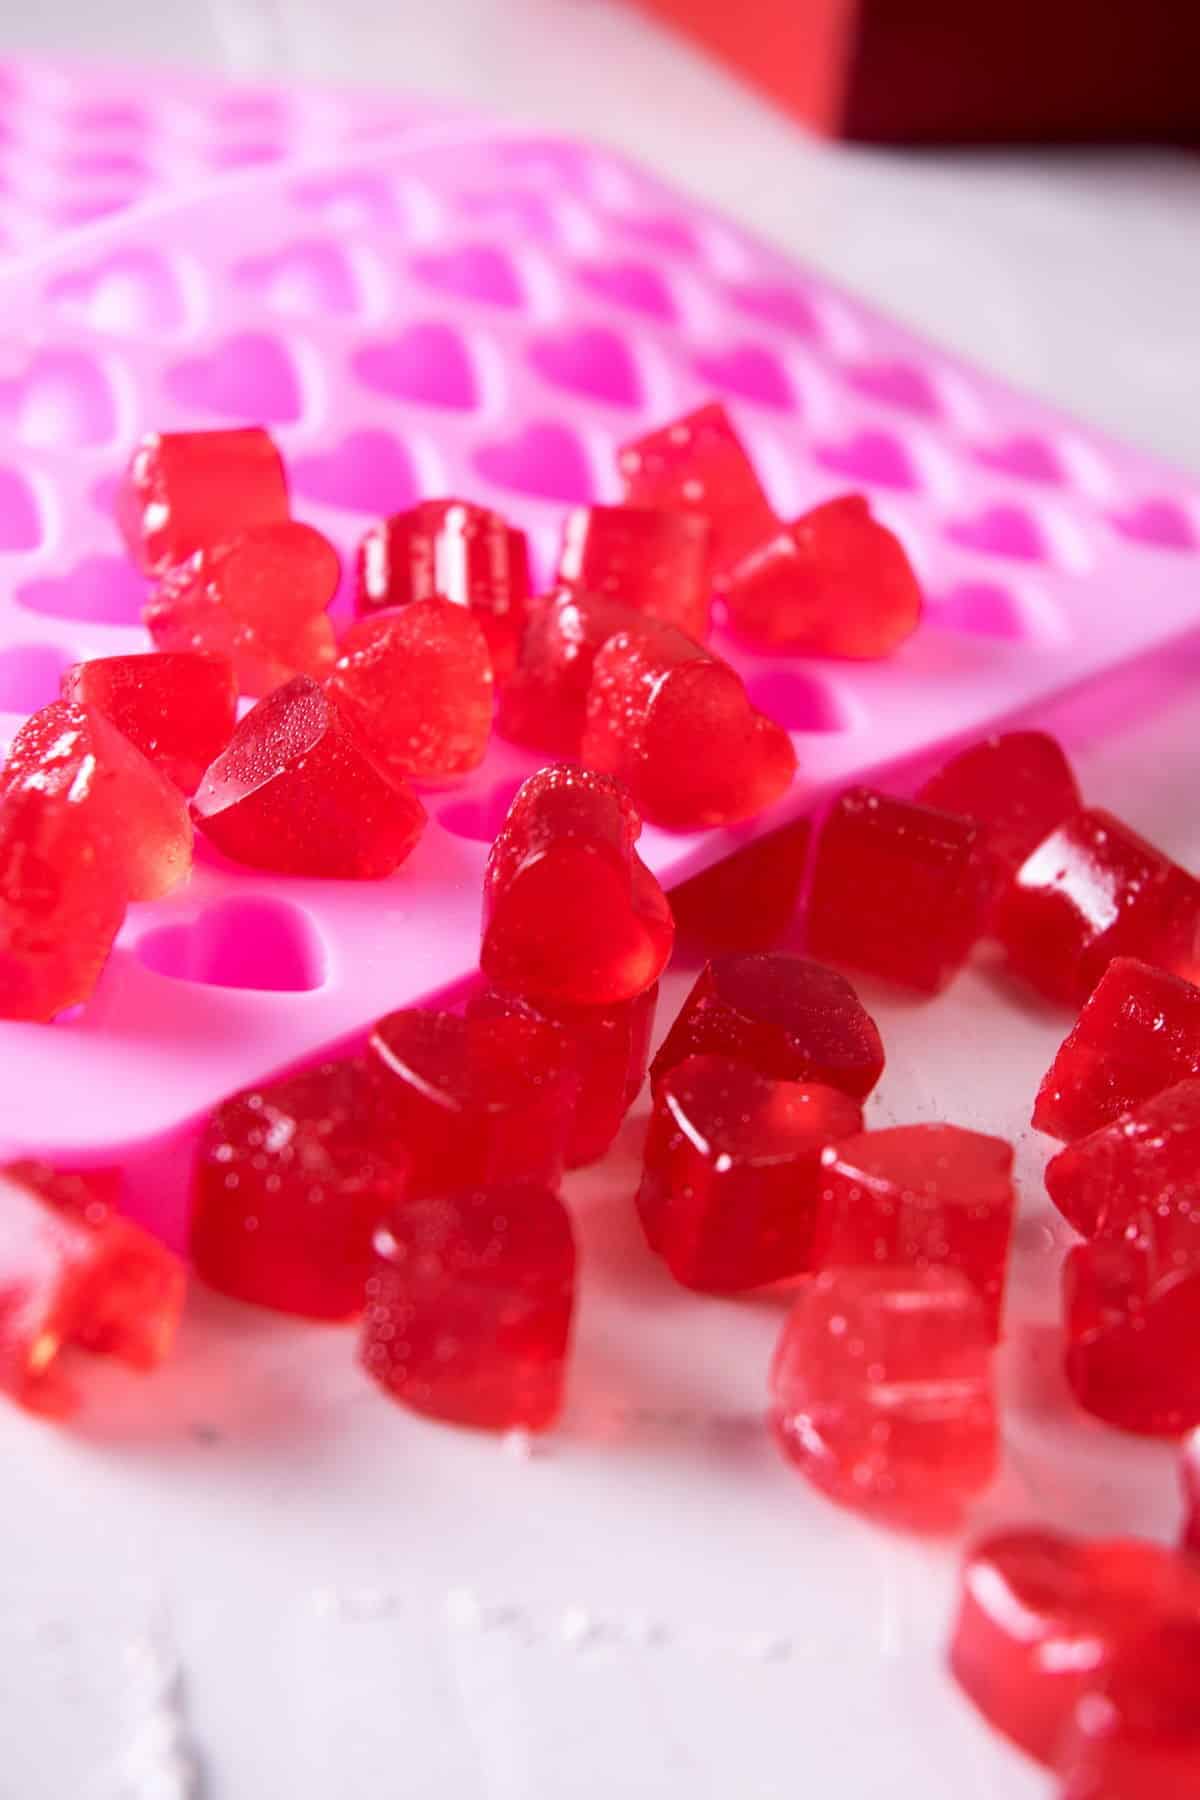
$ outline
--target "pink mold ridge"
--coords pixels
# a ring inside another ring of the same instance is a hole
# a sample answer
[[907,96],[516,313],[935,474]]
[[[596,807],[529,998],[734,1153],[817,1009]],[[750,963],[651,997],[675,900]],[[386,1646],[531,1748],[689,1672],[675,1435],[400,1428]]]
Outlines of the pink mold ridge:
[[[419,126],[336,160],[243,172],[184,200],[129,212],[83,231],[0,277],[8,340],[0,409],[0,734],[52,694],[64,663],[147,646],[137,620],[143,587],[123,561],[110,515],[112,477],[133,439],[146,429],[267,422],[286,451],[297,509],[349,553],[371,514],[451,491],[496,505],[529,531],[539,576],[553,568],[564,505],[619,497],[616,446],[717,393],[727,402],[782,516],[854,484],[907,543],[930,600],[924,623],[896,657],[876,666],[757,657],[717,636],[753,696],[793,733],[801,770],[795,790],[751,828],[681,837],[647,829],[642,853],[670,886],[866,771],[970,734],[1200,625],[1200,496],[1179,473],[1097,435],[930,346],[613,154],[553,137],[463,119]],[[410,862],[383,884],[319,882],[234,871],[204,851],[186,892],[152,908],[134,907],[93,1002],[52,1027],[0,1025],[6,1079],[0,1143],[74,1164],[120,1159],[129,1171],[129,1208],[177,1239],[186,1199],[186,1142],[199,1114],[228,1091],[353,1039],[381,1012],[450,991],[475,971],[486,847],[532,758],[498,741],[466,784],[425,793],[431,825]]]

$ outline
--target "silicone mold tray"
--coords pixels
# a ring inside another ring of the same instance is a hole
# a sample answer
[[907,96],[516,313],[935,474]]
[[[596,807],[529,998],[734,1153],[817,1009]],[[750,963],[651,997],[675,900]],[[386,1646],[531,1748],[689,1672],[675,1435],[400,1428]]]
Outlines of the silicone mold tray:
[[[529,530],[541,576],[552,569],[564,506],[618,495],[616,445],[717,392],[726,398],[782,515],[849,486],[864,488],[909,546],[930,597],[927,621],[894,660],[866,667],[754,657],[718,637],[758,701],[793,731],[802,771],[793,794],[747,831],[643,836],[644,855],[669,886],[856,775],[971,733],[1200,624],[1200,495],[1177,473],[1093,433],[933,348],[612,154],[528,131],[446,124],[333,163],[233,178],[182,204],[142,210],[84,232],[0,281],[8,339],[0,388],[0,711],[0,729],[53,695],[66,662],[147,644],[137,621],[145,590],[122,556],[110,515],[114,471],[147,428],[265,420],[278,435],[292,470],[296,506],[349,552],[369,516],[436,492],[459,491],[498,505]],[[202,847],[192,883],[169,903],[134,910],[90,1006],[52,1027],[0,1026],[7,1078],[0,1132],[7,1143],[75,1162],[119,1157],[130,1171],[132,1208],[173,1235],[179,1229],[190,1123],[221,1094],[352,1037],[383,1010],[448,990],[474,971],[486,846],[531,758],[498,742],[470,783],[427,795],[431,826],[411,861],[385,884],[321,883],[229,870]]]

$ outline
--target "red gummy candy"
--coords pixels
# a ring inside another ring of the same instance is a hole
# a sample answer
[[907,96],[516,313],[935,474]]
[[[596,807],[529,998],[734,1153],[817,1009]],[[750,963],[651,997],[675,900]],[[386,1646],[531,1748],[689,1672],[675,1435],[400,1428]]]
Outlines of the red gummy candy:
[[703,641],[709,634],[712,586],[709,520],[695,513],[638,507],[597,505],[573,510],[567,517],[558,575],[563,584],[613,601],[674,626],[695,640]]
[[779,799],[793,781],[797,757],[787,732],[751,705],[740,676],[726,663],[712,656],[672,627],[658,627],[654,633],[623,630],[603,644],[594,661],[581,753],[585,765],[616,776],[628,785],[636,805],[647,819],[671,829],[686,830],[732,823],[759,813]]
[[406,1192],[403,1160],[372,1117],[373,1086],[362,1062],[347,1058],[230,1097],[208,1120],[198,1149],[190,1246],[197,1273],[211,1286],[238,1299],[304,1317],[341,1321],[356,1316],[364,1308],[373,1230]]
[[0,1169],[0,1389],[31,1411],[62,1418],[76,1409],[77,1395],[61,1365],[62,1352],[72,1348],[110,1356],[140,1370],[155,1368],[169,1352],[183,1304],[186,1277],[181,1262],[138,1228],[115,1215],[108,1201],[111,1183],[58,1173],[37,1163],[21,1162]]
[[320,678],[330,670],[336,654],[334,628],[326,610],[338,587],[339,563],[332,545],[312,527],[292,521],[250,528],[213,549],[201,551],[167,573],[142,613],[154,644],[162,651],[199,651],[225,656],[232,662],[240,691],[249,697],[266,694],[298,673]]
[[118,523],[134,561],[148,574],[160,574],[202,550],[227,542],[249,528],[276,524],[288,518],[288,497],[284,467],[278,451],[265,429],[258,428],[158,434],[145,437],[135,449],[117,496],[116,511]]
[[374,1026],[367,1049],[380,1113],[392,1138],[404,1149],[409,1168],[409,1192],[415,1197],[523,1181],[558,1186],[578,1088],[569,1041],[554,1025],[530,1017],[494,1016],[462,1018],[450,1013],[409,1009],[389,1014]]
[[1182,1079],[1200,1075],[1200,988],[1133,958],[1115,958],[1100,978],[1060,1048],[1039,1089],[1031,1121],[1037,1129],[1068,1141],[1096,1130]]
[[555,1192],[522,1182],[403,1204],[378,1230],[362,1342],[362,1360],[369,1374],[397,1401],[429,1417],[485,1429],[544,1431],[560,1411],[574,1295],[575,1251],[569,1216]]
[[481,967],[496,986],[528,997],[573,1005],[608,1005],[633,998],[656,982],[670,955],[675,930],[667,898],[634,849],[641,821],[625,790],[608,776],[557,764],[538,772],[523,784],[492,847],[485,874]]
[[1195,1179],[1136,1201],[1127,1196],[1119,1211],[1094,1238],[1070,1251],[1063,1279],[1067,1378],[1079,1404],[1095,1416],[1133,1433],[1172,1437],[1200,1423],[1200,1210]]
[[656,1091],[637,1206],[649,1244],[661,1253],[676,1279],[689,1288],[716,1293],[737,1292],[792,1277],[810,1268],[820,1195],[821,1151],[834,1140],[861,1131],[862,1115],[859,1104],[834,1088],[767,1079],[743,1063],[719,1056],[692,1056],[667,1072]]
[[326,684],[341,711],[379,766],[392,775],[435,779],[467,773],[482,761],[490,734],[494,707],[493,674],[486,638],[472,613],[438,598],[364,617],[344,638],[337,663]]
[[930,994],[940,991],[960,968],[981,930],[986,880],[976,853],[980,829],[971,821],[861,787],[843,791],[829,812],[817,843],[807,915],[807,945],[817,956],[846,964]]
[[1195,1800],[1200,1791],[1200,1620],[1170,1618],[1131,1640],[1115,1654],[1098,1687],[1086,1693],[1078,1703],[1057,1762],[1064,1778],[1059,1800]]
[[671,891],[670,898],[678,931],[705,947],[770,949],[783,937],[794,921],[809,850],[812,827],[802,819],[747,845]]
[[107,838],[96,836],[77,807],[33,787],[7,791],[0,800],[0,1018],[44,1022],[91,997],[125,915],[127,898],[126,878]]
[[795,1082],[811,1082],[837,1089],[857,1100],[864,1099],[878,1081],[884,1066],[884,1050],[878,1029],[861,1004],[850,983],[838,973],[801,958],[776,952],[726,955],[706,963],[654,1059],[651,1075],[656,1085],[670,1069],[689,1056],[711,1054],[745,1061],[762,1076]]
[[889,655],[918,627],[923,596],[900,539],[872,517],[866,498],[851,494],[816,507],[757,547],[738,565],[729,582],[726,597],[731,627],[742,636],[768,648],[858,659],[876,659]]
[[963,1568],[959,1612],[950,1649],[950,1669],[963,1690],[991,1725],[1045,1765],[1055,1762],[1078,1703],[1102,1684],[1115,1659],[1148,1628],[1172,1622],[1193,1626],[1200,1621],[1200,1572],[1187,1559],[1151,1543],[1132,1539],[1085,1542],[1045,1530],[1027,1529],[997,1533],[973,1546]]
[[845,1140],[824,1154],[824,1201],[817,1264],[822,1267],[901,1265],[919,1269],[946,1266],[959,1269],[982,1299],[992,1336],[999,1333],[1015,1200],[1011,1177],[1013,1150],[1005,1140],[950,1125],[918,1124],[881,1130]]
[[569,1043],[573,1067],[579,1084],[573,1120],[565,1149],[565,1167],[576,1168],[597,1160],[608,1149],[644,1082],[658,994],[658,983],[632,999],[606,1006],[575,1006],[531,1001],[489,989],[472,997],[467,1007],[467,1017],[515,1016],[544,1022],[556,1027]]
[[528,550],[524,534],[508,525],[501,515],[475,504],[448,499],[425,501],[370,528],[359,547],[357,605],[359,615],[438,597],[471,610],[484,632],[498,683],[506,680],[514,667],[529,596]]
[[622,630],[652,630],[650,622],[628,606],[587,593],[559,593],[548,596],[532,607],[521,645],[520,658],[512,677],[500,691],[496,730],[508,740],[561,755],[578,756],[585,726],[586,704],[596,655],[605,642]]
[[1189,1079],[1165,1090],[1118,1119],[1069,1145],[1048,1162],[1045,1172],[1046,1187],[1059,1212],[1086,1237],[1124,1225],[1141,1204],[1176,1204],[1185,1197],[1191,1205],[1200,1205],[1200,1079]]
[[391,778],[372,761],[350,733],[332,700],[316,683],[301,675],[264,698],[240,721],[229,744],[204,775],[193,802],[193,816],[199,829],[227,856],[246,865],[294,874],[352,878],[375,878],[389,875],[413,850],[427,819],[419,800],[399,778]]
[[989,1483],[995,1470],[997,1433],[991,1382],[991,1344],[984,1308],[968,1282],[955,1269],[894,1267],[882,1269],[844,1268],[826,1270],[806,1285],[785,1325],[773,1361],[770,1380],[772,1426],[781,1449],[815,1485],[840,1504],[881,1516],[891,1523],[927,1528],[955,1523],[964,1505]]
[[235,724],[237,692],[232,666],[226,657],[189,653],[145,653],[102,658],[73,665],[62,677],[63,700],[99,711],[131,741],[144,756],[185,793],[191,794],[207,766],[228,742]]
[[753,466],[722,405],[713,402],[624,446],[618,455],[626,503],[642,508],[683,510],[704,516],[710,523],[713,576],[720,585],[751,549],[776,533],[779,525]]
[[992,892],[997,897],[1040,842],[1081,808],[1082,801],[1073,772],[1060,745],[1050,735],[1036,731],[1020,731],[987,738],[960,751],[919,789],[916,798],[921,804],[972,819],[981,829],[980,853],[989,863]]
[[[0,777],[0,798],[36,790],[42,798],[81,819],[93,844],[111,862],[100,881],[113,871],[119,876],[129,899],[149,900],[163,896],[185,880],[191,869],[193,835],[186,804],[176,787],[99,711],[57,700],[30,717],[18,731]],[[63,854],[71,856],[69,835],[64,839]]]
[[1186,1514],[1184,1522],[1183,1545],[1188,1551],[1200,1552],[1200,1430],[1190,1435],[1185,1447],[1182,1469]]
[[1200,929],[1200,883],[1114,816],[1098,809],[1082,809],[1046,838],[1021,867],[996,916],[996,931],[1012,965],[1033,987],[1050,999],[1081,1005],[1115,956],[1132,956],[1185,976],[1197,968],[1197,942]]

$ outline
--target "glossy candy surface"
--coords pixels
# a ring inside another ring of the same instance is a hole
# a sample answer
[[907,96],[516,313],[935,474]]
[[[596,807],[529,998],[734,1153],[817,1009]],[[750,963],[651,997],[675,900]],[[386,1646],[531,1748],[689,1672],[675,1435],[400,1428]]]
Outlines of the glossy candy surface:
[[117,521],[133,558],[147,574],[160,574],[202,550],[227,542],[246,529],[278,523],[288,518],[288,494],[282,459],[267,432],[258,426],[245,429],[153,434],[143,439],[134,452],[116,500]]
[[1107,1125],[1067,1146],[1048,1162],[1045,1172],[1046,1188],[1060,1213],[1086,1237],[1124,1225],[1143,1204],[1200,1206],[1200,1079],[1192,1078],[1163,1091]]
[[1080,791],[1064,751],[1054,738],[1040,731],[1018,731],[990,737],[965,747],[924,783],[915,796],[921,804],[972,819],[982,830],[979,854],[989,862],[992,895],[996,898],[1041,841],[1082,807]]
[[515,672],[500,690],[497,724],[497,733],[511,741],[566,756],[578,757],[586,720],[586,707],[595,658],[604,643],[621,630],[650,630],[651,622],[624,603],[589,593],[558,591],[532,604]]
[[150,653],[100,658],[72,666],[62,677],[62,699],[100,712],[185,794],[193,792],[205,769],[229,741],[235,724],[237,692],[232,666],[226,657],[195,653]]
[[777,530],[777,522],[757,474],[722,405],[711,402],[682,418],[655,430],[623,447],[618,457],[626,501],[636,507],[684,510],[700,514],[710,522],[713,575],[722,586],[740,560]]
[[562,584],[602,597],[675,626],[696,641],[703,641],[709,632],[712,583],[711,562],[711,530],[706,518],[696,513],[643,507],[598,505],[574,510],[567,515],[558,575]]
[[784,937],[794,921],[811,841],[811,825],[803,818],[739,849],[707,870],[671,890],[670,900],[679,932],[706,948],[761,950],[772,948]]
[[1057,1760],[1064,1779],[1058,1800],[1193,1800],[1200,1792],[1200,1619],[1169,1619],[1136,1636],[1115,1655],[1097,1687],[1080,1699]]

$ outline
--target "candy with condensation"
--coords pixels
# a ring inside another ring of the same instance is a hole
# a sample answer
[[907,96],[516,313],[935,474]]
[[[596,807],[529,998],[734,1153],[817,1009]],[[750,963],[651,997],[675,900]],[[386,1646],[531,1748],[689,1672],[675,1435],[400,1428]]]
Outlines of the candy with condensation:
[[236,718],[237,687],[229,658],[212,654],[159,652],[112,656],[75,664],[64,673],[61,684],[63,700],[100,712],[184,793],[191,794],[204,771],[229,740]]
[[742,847],[698,875],[671,890],[670,899],[679,933],[708,948],[763,950],[773,948],[794,925],[811,839],[811,825],[803,818]]
[[1152,1625],[1121,1646],[1096,1686],[1079,1700],[1056,1761],[1063,1780],[1058,1800],[1195,1800],[1200,1791],[1200,1620],[1169,1619]]
[[807,910],[807,945],[814,954],[931,994],[942,989],[962,965],[981,931],[987,880],[976,853],[981,831],[972,821],[862,787],[845,790],[830,809],[817,840]]
[[1142,1204],[1185,1205],[1200,1210],[1200,1079],[1192,1078],[1168,1088],[1119,1118],[1067,1146],[1049,1161],[1044,1172],[1047,1190],[1056,1207],[1079,1232],[1088,1237],[1125,1225]]
[[502,989],[536,999],[576,1005],[607,1005],[631,999],[655,983],[670,956],[675,931],[667,898],[634,849],[642,824],[627,791],[605,774],[556,764],[531,776],[518,792],[493,845],[485,871],[481,965],[488,979]]
[[821,1189],[821,1152],[828,1143],[861,1130],[862,1112],[858,1103],[834,1088],[766,1078],[741,1061],[709,1055],[689,1057],[668,1071],[656,1089],[637,1207],[649,1244],[662,1255],[675,1278],[687,1287],[714,1293],[738,1292],[793,1277],[811,1268]]
[[336,653],[334,628],[327,611],[339,582],[339,562],[334,548],[314,527],[290,521],[251,527],[169,569],[143,609],[143,619],[158,650],[176,652],[206,652],[227,657],[232,662],[240,692],[251,697],[265,695],[298,673],[321,678],[332,667]]
[[401,778],[391,776],[373,761],[348,728],[332,698],[316,683],[301,675],[264,698],[240,721],[228,746],[205,773],[192,804],[194,820],[203,834],[232,861],[286,873],[342,878],[380,878],[393,872],[413,850],[427,822],[423,807]]
[[992,1335],[999,1335],[1015,1200],[1012,1180],[1013,1148],[1003,1139],[945,1124],[928,1123],[889,1128],[846,1139],[824,1152],[823,1209],[815,1261],[821,1267],[896,1265],[919,1268],[945,1266],[959,1269],[981,1298]]
[[34,1162],[17,1162],[0,1169],[0,1390],[29,1410],[60,1418],[74,1411],[79,1400],[63,1355],[74,1349],[109,1356],[141,1371],[155,1368],[169,1353],[182,1309],[186,1279],[181,1261],[114,1211],[115,1182],[108,1172],[61,1174]]
[[711,528],[707,519],[697,513],[624,505],[597,505],[573,509],[566,518],[558,576],[564,585],[608,599],[675,626],[699,642],[709,634],[712,589]]
[[785,730],[752,706],[738,672],[671,627],[658,626],[652,634],[639,628],[617,632],[595,655],[580,756],[587,766],[613,775],[627,784],[637,807],[648,820],[671,829],[690,830],[736,822],[764,811],[785,793],[795,776],[796,754]]
[[1132,957],[1113,959],[1083,1006],[1077,1020],[1060,1047],[1039,1089],[1031,1121],[1037,1129],[1068,1141],[1091,1132],[1139,1106],[1145,1100],[1184,1079],[1200,1075],[1200,988]]
[[878,1028],[861,1004],[851,984],[842,975],[800,957],[779,953],[747,953],[721,956],[706,963],[654,1059],[651,1072],[656,1086],[670,1069],[690,1055],[709,1054],[737,1058],[769,1078],[831,1086],[860,1101],[874,1088],[884,1068],[884,1051]]
[[1131,956],[1188,978],[1197,967],[1200,926],[1200,882],[1113,815],[1099,809],[1082,809],[1045,838],[1022,865],[995,915],[995,930],[1015,971],[1048,999],[1081,1005],[1115,956]]
[[493,669],[485,635],[470,611],[438,598],[371,614],[354,625],[341,642],[339,658],[326,684],[340,711],[380,767],[400,777],[439,779],[468,773],[482,761],[491,731],[494,706]]
[[575,1250],[570,1218],[553,1190],[524,1181],[403,1203],[381,1225],[377,1233],[360,1353],[367,1372],[394,1400],[428,1417],[483,1429],[543,1431],[555,1422],[561,1406],[574,1300]]
[[756,546],[777,532],[778,522],[751,461],[722,405],[712,402],[623,446],[617,460],[626,502],[640,508],[684,510],[704,517],[711,525],[712,574],[718,586],[723,586],[734,568]]
[[826,1269],[803,1288],[780,1336],[770,1375],[772,1428],[783,1453],[820,1489],[841,1504],[893,1523],[926,1528],[950,1525],[993,1477],[997,1452],[997,1426],[991,1374],[992,1346],[985,1309],[969,1282],[954,1268],[883,1267]]
[[160,574],[202,550],[227,542],[247,529],[276,524],[288,518],[288,494],[282,458],[267,432],[259,426],[241,429],[152,434],[142,439],[133,453],[117,495],[116,518],[134,561],[148,574]]
[[901,541],[872,515],[866,498],[849,494],[818,506],[752,549],[733,571],[725,594],[731,627],[740,635],[764,648],[865,660],[886,657],[917,629],[922,611],[921,589]]
[[351,1319],[363,1310],[374,1228],[406,1193],[404,1157],[372,1115],[373,1084],[361,1059],[343,1059],[234,1095],[216,1108],[203,1129],[197,1153],[189,1248],[196,1271],[209,1285],[232,1297],[295,1315],[324,1320]]
[[607,640],[622,630],[653,630],[653,623],[624,603],[580,591],[557,591],[532,604],[522,640],[519,659],[511,678],[500,689],[496,731],[510,741],[565,756],[578,756],[585,726],[587,697],[596,655]]

